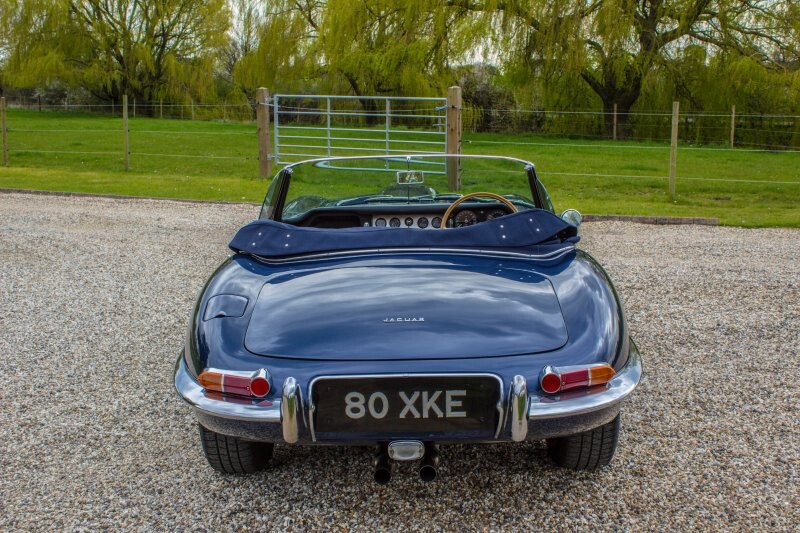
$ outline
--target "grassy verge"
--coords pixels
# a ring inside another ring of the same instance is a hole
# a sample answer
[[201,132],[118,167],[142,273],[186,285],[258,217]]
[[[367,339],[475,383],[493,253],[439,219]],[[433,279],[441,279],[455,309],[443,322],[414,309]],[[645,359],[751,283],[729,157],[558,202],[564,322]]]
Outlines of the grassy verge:
[[[682,146],[678,156],[677,201],[670,203],[666,195],[669,153],[668,145],[659,143],[583,141],[528,135],[476,134],[465,136],[464,153],[507,155],[533,161],[558,208],[574,207],[585,213],[664,216],[715,217],[726,225],[800,227],[800,153],[711,150]],[[252,124],[134,118],[130,124],[131,171],[123,171],[121,120],[115,117],[35,111],[8,110],[10,167],[0,168],[0,187],[139,196],[261,202],[268,182],[257,177],[256,130]],[[493,190],[492,183],[487,182],[485,189]]]

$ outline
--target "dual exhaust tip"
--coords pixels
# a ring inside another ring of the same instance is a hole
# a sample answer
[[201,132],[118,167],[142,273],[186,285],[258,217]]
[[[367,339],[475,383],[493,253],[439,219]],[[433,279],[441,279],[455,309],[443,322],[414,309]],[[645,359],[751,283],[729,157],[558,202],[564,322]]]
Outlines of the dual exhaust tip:
[[438,463],[439,457],[437,445],[430,443],[423,443],[419,441],[395,441],[388,444],[378,444],[374,461],[374,481],[380,485],[387,484],[391,481],[393,467],[392,460],[401,461],[411,461],[421,459],[418,471],[419,479],[426,483],[434,481],[438,475]]

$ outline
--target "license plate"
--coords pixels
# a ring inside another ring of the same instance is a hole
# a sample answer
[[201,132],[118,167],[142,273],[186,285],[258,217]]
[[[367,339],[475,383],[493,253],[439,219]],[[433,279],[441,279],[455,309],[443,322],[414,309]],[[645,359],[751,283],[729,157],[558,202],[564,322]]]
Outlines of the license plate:
[[498,408],[501,394],[499,379],[493,376],[411,376],[382,377],[341,377],[317,379],[312,386],[311,395],[314,407],[313,418],[316,438],[341,438],[343,433],[352,438],[392,438],[396,437],[445,438],[449,435],[461,438],[492,438],[496,431],[501,413]]

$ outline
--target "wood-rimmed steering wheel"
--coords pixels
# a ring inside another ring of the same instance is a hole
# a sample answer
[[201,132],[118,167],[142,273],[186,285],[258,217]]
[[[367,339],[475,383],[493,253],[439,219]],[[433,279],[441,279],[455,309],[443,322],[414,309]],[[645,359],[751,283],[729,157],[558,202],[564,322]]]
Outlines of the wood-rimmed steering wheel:
[[453,202],[446,210],[442,218],[442,223],[439,229],[443,229],[447,228],[447,222],[457,207],[462,203],[468,200],[478,197],[487,197],[498,201],[502,203],[510,209],[511,213],[514,213],[518,211],[517,207],[511,202],[502,196],[491,192],[474,192],[462,196]]

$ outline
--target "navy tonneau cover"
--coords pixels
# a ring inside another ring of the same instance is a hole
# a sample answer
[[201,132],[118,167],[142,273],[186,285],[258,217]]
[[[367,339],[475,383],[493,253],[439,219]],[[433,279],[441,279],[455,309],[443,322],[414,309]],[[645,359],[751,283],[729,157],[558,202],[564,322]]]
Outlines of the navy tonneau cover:
[[579,239],[576,228],[552,213],[539,209],[530,209],[466,227],[445,229],[392,228],[388,227],[359,227],[335,229],[300,227],[270,220],[256,220],[241,228],[229,244],[231,250],[267,257],[284,257],[305,254],[370,249],[397,248],[458,248],[516,252],[528,254],[543,254],[574,245]]

